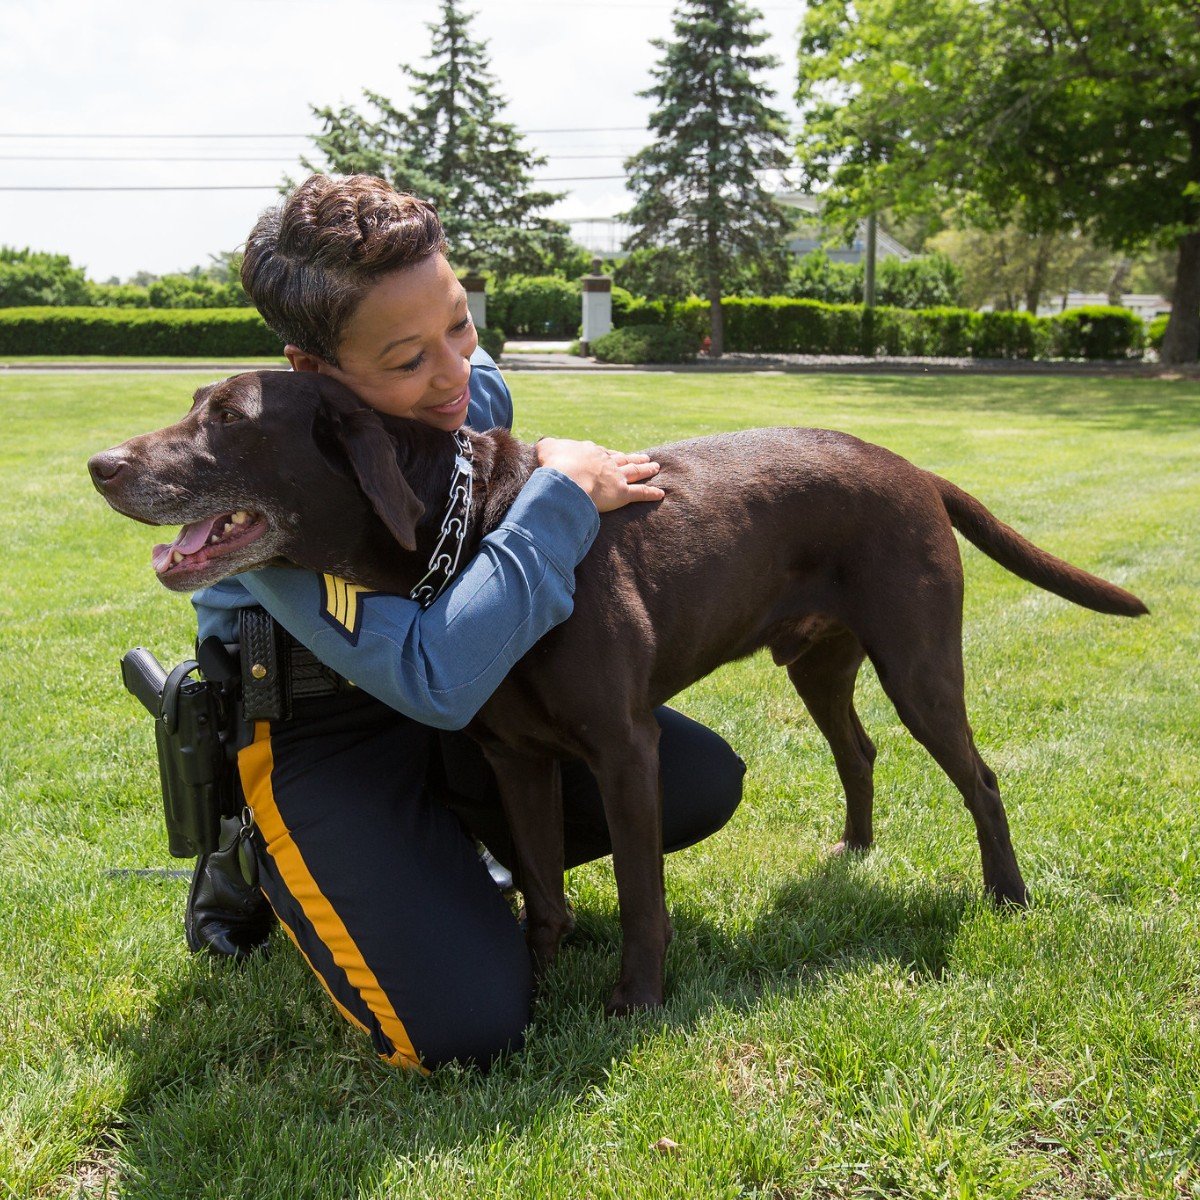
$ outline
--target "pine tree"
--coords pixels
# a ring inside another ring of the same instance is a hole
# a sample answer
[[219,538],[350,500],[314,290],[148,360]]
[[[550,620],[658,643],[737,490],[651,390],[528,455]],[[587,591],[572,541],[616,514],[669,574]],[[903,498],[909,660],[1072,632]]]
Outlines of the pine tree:
[[752,26],[762,15],[738,0],[681,0],[674,14],[674,40],[651,42],[663,53],[655,69],[656,84],[641,93],[658,104],[649,122],[656,140],[626,162],[628,185],[638,198],[625,219],[637,228],[627,247],[671,245],[683,252],[703,281],[711,312],[711,356],[723,352],[722,285],[737,266],[751,260],[782,267],[789,220],[763,185],[763,172],[788,166],[786,124],[770,103],[769,89],[755,81],[756,74],[777,64],[772,56],[755,53],[768,36]]
[[408,109],[364,88],[364,96],[376,113],[373,118],[348,105],[339,109],[312,107],[326,128],[313,139],[325,160],[320,166],[302,159],[305,168],[342,173],[370,173],[387,179],[397,188],[430,200],[436,205],[445,226],[454,262],[461,267],[507,272],[544,270],[570,248],[567,226],[537,214],[561,198],[561,194],[534,189],[531,172],[547,161],[524,147],[522,135],[501,117],[507,102],[498,94],[484,43],[470,39],[469,27],[474,15],[461,10],[458,0],[442,0],[440,20],[427,25],[432,35],[427,71],[401,63],[401,69],[412,85],[413,101]]

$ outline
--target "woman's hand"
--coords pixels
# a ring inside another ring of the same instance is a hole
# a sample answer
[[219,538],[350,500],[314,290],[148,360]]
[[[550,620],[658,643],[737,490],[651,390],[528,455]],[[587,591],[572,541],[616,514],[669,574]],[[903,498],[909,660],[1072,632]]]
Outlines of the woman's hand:
[[633,502],[662,500],[666,494],[660,487],[641,482],[657,474],[660,467],[645,454],[625,454],[605,449],[594,442],[552,438],[543,438],[536,443],[538,465],[552,467],[570,478],[587,493],[601,513],[615,510]]

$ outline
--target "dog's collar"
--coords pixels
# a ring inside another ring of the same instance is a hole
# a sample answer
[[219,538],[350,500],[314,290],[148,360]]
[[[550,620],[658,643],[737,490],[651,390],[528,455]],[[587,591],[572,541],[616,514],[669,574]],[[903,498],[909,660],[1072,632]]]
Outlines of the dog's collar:
[[455,469],[450,482],[448,502],[440,529],[440,536],[430,557],[428,571],[410,592],[410,598],[427,608],[438,598],[458,569],[469,522],[473,496],[473,454],[470,439],[460,429],[453,433],[456,445]]

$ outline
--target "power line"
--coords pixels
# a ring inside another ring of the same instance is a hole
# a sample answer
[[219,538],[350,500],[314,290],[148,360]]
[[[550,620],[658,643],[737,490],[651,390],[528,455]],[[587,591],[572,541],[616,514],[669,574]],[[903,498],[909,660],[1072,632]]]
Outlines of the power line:
[[[84,162],[160,163],[177,162],[228,163],[271,163],[275,162],[293,164],[294,158],[283,156],[264,157],[258,156],[233,157],[221,156],[141,156],[39,155],[0,155],[0,161],[31,161],[65,163]],[[561,161],[572,160],[618,159],[627,157],[636,152],[631,150],[606,154],[562,154],[547,152],[546,157]]]
[[[258,139],[270,138],[291,139],[310,139],[321,134],[310,132],[301,133],[276,132],[272,133],[140,133],[90,132],[74,133],[52,132],[0,132],[0,138],[27,139]],[[523,134],[626,132],[645,132],[646,127],[642,125],[630,127],[563,127],[519,130]]]
[[[0,192],[155,192],[164,191],[189,192],[271,190],[278,191],[279,183],[259,185],[14,185],[0,185]],[[626,179],[625,174],[560,177],[535,177],[530,181],[535,184]]]

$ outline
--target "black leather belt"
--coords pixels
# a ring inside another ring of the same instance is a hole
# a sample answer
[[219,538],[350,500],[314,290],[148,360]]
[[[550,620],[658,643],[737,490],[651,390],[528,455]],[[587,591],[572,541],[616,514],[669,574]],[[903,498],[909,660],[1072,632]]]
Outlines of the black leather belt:
[[247,720],[290,719],[294,700],[334,695],[351,690],[355,685],[323,664],[306,648],[298,642],[261,607],[254,606],[240,610],[240,658],[244,715]]

